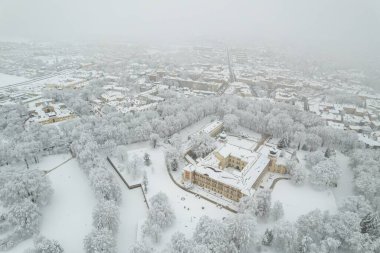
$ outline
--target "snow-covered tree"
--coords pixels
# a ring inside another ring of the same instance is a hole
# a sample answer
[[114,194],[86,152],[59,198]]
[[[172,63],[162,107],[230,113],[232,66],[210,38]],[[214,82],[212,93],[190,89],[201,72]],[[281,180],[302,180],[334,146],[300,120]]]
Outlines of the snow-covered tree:
[[89,176],[90,180],[92,186],[95,191],[96,197],[101,200],[112,200],[118,203],[121,201],[121,191],[119,186],[116,182],[112,174],[108,171],[102,168],[96,168],[91,171]]
[[338,214],[334,215],[328,220],[329,228],[328,233],[329,231],[329,236],[338,240],[341,242],[340,249],[351,250],[355,252],[361,252],[360,247],[361,249],[363,244],[367,239],[363,236],[366,234],[362,234],[360,230],[360,224],[361,220],[358,214],[350,212],[339,212]]
[[314,242],[313,244],[313,240],[310,236],[306,235],[302,235],[299,241],[298,250],[299,253],[315,253],[319,252],[320,249],[319,248]]
[[270,190],[259,189],[261,190],[257,191],[254,197],[255,201],[254,203],[255,211],[255,215],[258,217],[264,218],[268,217],[270,213],[271,201],[271,194]]
[[150,155],[147,153],[145,153],[144,156],[144,162],[146,166],[149,166],[151,164]]
[[305,142],[307,146],[308,146],[310,151],[314,151],[319,147],[321,146],[322,142],[321,138],[317,135],[312,133],[310,133],[306,135],[306,137]]
[[47,204],[53,192],[49,178],[45,175],[43,171],[37,170],[10,170],[8,171],[3,171],[0,175],[0,182],[2,182],[2,186],[0,189],[0,199],[6,207],[7,206],[12,205],[16,203],[22,202],[26,199],[28,199],[39,206],[42,206]]
[[330,158],[335,153],[333,149],[329,148],[327,148],[324,155],[326,158]]
[[121,162],[124,162],[128,160],[128,154],[126,149],[125,146],[117,146],[115,153],[116,158]]
[[163,229],[157,224],[150,224],[148,228],[146,230],[144,226],[144,232],[145,234],[150,236],[155,243],[158,243],[161,239],[163,231]]
[[275,202],[274,203],[272,209],[271,207],[271,211],[270,213],[273,220],[276,221],[283,217],[284,216],[284,212],[283,207],[281,202],[277,201]]
[[380,237],[380,218],[378,213],[376,213],[372,212],[374,213],[369,213],[361,220],[360,225],[361,229],[361,233],[366,233],[370,235],[371,237],[378,238]]
[[304,145],[306,140],[306,136],[305,132],[301,131],[297,131],[297,133],[296,131],[293,137],[293,141],[295,144],[298,150],[300,150],[303,145]]
[[181,151],[182,141],[182,140],[181,136],[177,133],[175,134],[170,138],[170,142],[176,150]]
[[119,223],[119,210],[117,205],[114,201],[110,200],[108,201],[99,201],[93,212],[93,223],[94,227],[100,230],[101,229],[105,228],[115,233],[118,231]]
[[272,244],[275,248],[281,252],[287,253],[291,253],[296,252],[297,246],[297,241],[298,235],[297,230],[291,223],[287,222],[282,222],[275,225],[272,231],[273,235],[273,240]]
[[236,115],[232,114],[227,114],[223,117],[224,129],[227,131],[231,132],[235,132],[239,124],[239,119]]
[[250,213],[254,215],[255,211],[255,200],[253,197],[249,196],[243,196],[240,200],[238,204],[238,212],[241,213]]
[[306,170],[302,166],[298,165],[295,167],[290,171],[291,179],[292,182],[297,185],[303,185],[305,182],[307,178],[308,174]]
[[226,221],[227,225],[227,229],[230,239],[228,240],[232,241],[236,249],[240,252],[244,252],[248,251],[254,242],[256,226],[257,226],[255,218],[249,214],[241,214],[239,213],[234,216],[230,218]]
[[37,205],[29,200],[30,199],[25,199],[25,200],[14,205],[10,208],[7,216],[8,220],[16,229],[20,237],[28,237],[39,232],[39,227],[41,218],[41,214],[39,209]]
[[139,175],[141,171],[140,168],[142,164],[141,161],[137,155],[133,155],[129,160],[128,158],[127,167],[127,172],[131,174],[133,178],[135,178]]
[[85,237],[84,242],[84,249],[86,253],[115,253],[116,251],[116,242],[113,235],[111,231],[107,229],[94,229],[90,234]]
[[268,229],[267,228],[263,236],[262,240],[262,244],[266,246],[270,246],[272,244],[273,238],[273,234],[272,230]]
[[298,231],[299,235],[307,236],[311,238],[313,242],[319,242],[326,236],[325,223],[329,222],[328,216],[327,216],[318,209],[317,209],[305,214],[300,216],[297,220],[296,224],[295,224]]
[[190,239],[191,240],[186,239],[185,235],[184,234],[180,232],[177,232],[172,235],[171,240],[169,247],[167,251],[171,253],[195,253],[200,251],[196,251],[196,246],[197,246],[194,241]]
[[146,243],[142,243],[138,242],[134,244],[129,251],[129,253],[152,253],[153,251],[148,247]]
[[323,160],[311,168],[311,172],[309,178],[310,182],[314,185],[320,188],[324,188],[335,187],[337,186],[339,177],[340,177],[341,171],[340,167],[335,162],[330,159],[325,159],[327,160]]
[[211,151],[215,149],[215,140],[207,134],[205,133],[200,133],[202,134],[198,134],[194,135],[191,141],[192,150],[197,157],[203,157],[210,153]]
[[33,243],[34,241],[34,248],[27,251],[27,253],[60,253],[64,252],[64,251],[61,245],[55,240],[47,239],[48,238],[41,236],[37,236],[39,237],[34,238]]
[[357,214],[362,218],[368,214],[372,212],[372,210],[371,203],[362,196],[360,195],[358,196],[352,196],[346,197],[343,201],[339,206],[339,210],[343,212],[347,211],[352,212]]
[[321,248],[320,252],[323,253],[336,253],[341,243],[340,241],[330,237],[327,238],[321,241]]
[[150,198],[149,202],[150,204],[150,209],[148,215],[148,220],[154,224],[158,224],[160,227],[164,229],[170,226],[173,222],[175,218],[175,216],[168,199],[167,195],[161,192]]
[[200,217],[200,219],[195,229],[194,233],[193,238],[196,244],[201,244],[206,246],[210,251],[214,253],[231,253],[231,247],[228,241],[228,230],[226,225],[216,220],[214,220],[206,216]]
[[308,153],[305,157],[307,168],[309,168],[309,169],[323,160],[327,159],[325,158],[323,153],[318,151],[316,151],[314,152]]
[[115,151],[116,145],[115,141],[111,139],[107,139],[109,140],[106,140],[104,144],[101,147],[106,155],[110,155]]
[[167,165],[171,170],[175,171],[178,169],[178,165],[180,157],[180,152],[176,149],[173,147],[169,147],[166,151],[165,156]]
[[169,203],[167,195],[161,192],[151,197],[149,201],[150,204],[150,208],[148,212],[148,216],[143,226],[143,231],[144,235],[150,236],[155,242],[159,242],[162,231],[170,226],[174,222],[175,216],[173,211]]
[[144,192],[147,192],[148,190],[148,179],[146,171],[144,171],[142,184]]
[[156,147],[158,143],[160,138],[158,134],[152,133],[150,136],[150,140],[153,148],[157,148]]

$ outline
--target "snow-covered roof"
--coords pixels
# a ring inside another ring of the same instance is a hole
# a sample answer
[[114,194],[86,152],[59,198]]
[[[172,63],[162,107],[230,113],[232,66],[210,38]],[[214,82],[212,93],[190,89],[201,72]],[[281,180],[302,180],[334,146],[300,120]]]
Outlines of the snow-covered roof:
[[202,160],[196,165],[189,164],[183,170],[194,171],[199,174],[206,175],[215,180],[240,190],[243,194],[248,195],[252,195],[254,192],[253,185],[257,180],[263,172],[269,163],[269,159],[266,155],[262,154],[258,154],[258,157],[244,168],[241,172],[235,171],[229,171],[220,169],[214,164],[218,162],[215,156],[211,156]]
[[218,153],[225,158],[229,157],[227,156],[232,156],[238,158],[243,161],[247,162],[247,163],[253,160],[256,160],[257,158],[258,153],[254,152],[253,152],[250,150],[226,143],[217,150]]
[[[256,142],[246,139],[240,139],[236,137],[227,136],[227,143],[222,142],[218,143],[221,144],[216,150],[204,158],[199,160],[198,164],[189,164],[183,169],[189,171],[194,171],[199,174],[206,175],[215,180],[240,190],[244,195],[252,195],[254,192],[253,186],[268,165],[270,161],[268,156],[270,147],[262,148],[257,152],[252,149],[256,146]],[[216,157],[216,153],[226,158],[229,156],[233,156],[246,162],[245,166],[241,171],[231,168],[227,168],[223,169],[219,168],[220,160]],[[232,139],[233,143],[229,143]],[[247,142],[253,142],[250,144]]]
[[205,127],[202,131],[204,133],[209,134],[213,132],[214,130],[223,125],[223,122],[221,121],[215,121],[211,123]]

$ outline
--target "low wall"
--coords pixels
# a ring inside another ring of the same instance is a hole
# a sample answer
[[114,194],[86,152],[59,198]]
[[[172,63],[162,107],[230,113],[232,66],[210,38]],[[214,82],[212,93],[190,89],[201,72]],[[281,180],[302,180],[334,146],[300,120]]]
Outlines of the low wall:
[[111,166],[119,176],[124,183],[127,187],[130,190],[138,188],[140,188],[142,192],[144,199],[148,209],[149,209],[149,205],[144,191],[142,185],[140,184],[129,185],[128,183],[116,167],[108,156],[107,155],[107,160]]

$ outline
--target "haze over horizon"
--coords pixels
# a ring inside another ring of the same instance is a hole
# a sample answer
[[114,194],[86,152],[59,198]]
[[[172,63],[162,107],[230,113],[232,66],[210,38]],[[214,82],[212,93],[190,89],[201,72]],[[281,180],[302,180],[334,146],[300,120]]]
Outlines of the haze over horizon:
[[0,40],[17,39],[39,41],[71,41],[90,42],[126,41],[155,44],[211,40],[221,41],[232,44],[245,45],[261,43],[294,47],[298,50],[304,50],[356,59],[361,58],[378,59],[380,54],[379,46],[380,42],[380,2],[372,0],[358,1],[350,0],[326,1],[277,0],[271,1],[233,1],[229,0],[191,1],[178,1],[170,0],[158,1],[84,0],[78,1],[38,0],[34,1],[20,0],[2,0],[0,4]]

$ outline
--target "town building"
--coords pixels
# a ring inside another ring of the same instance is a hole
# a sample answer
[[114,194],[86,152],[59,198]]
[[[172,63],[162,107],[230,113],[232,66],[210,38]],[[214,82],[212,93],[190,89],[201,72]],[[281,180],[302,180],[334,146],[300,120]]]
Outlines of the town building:
[[40,99],[40,100],[29,103],[29,118],[27,122],[31,123],[32,122],[37,122],[43,124],[49,124],[63,121],[71,119],[77,116],[67,108],[65,104],[61,103],[54,103],[54,101],[50,99]]

